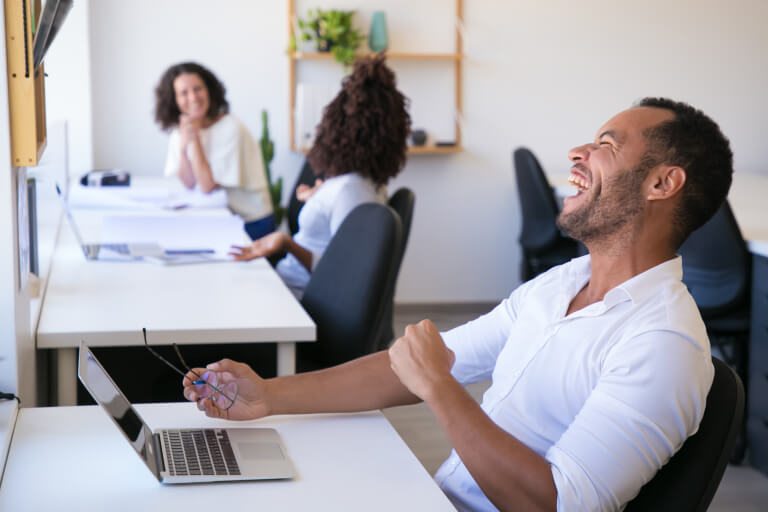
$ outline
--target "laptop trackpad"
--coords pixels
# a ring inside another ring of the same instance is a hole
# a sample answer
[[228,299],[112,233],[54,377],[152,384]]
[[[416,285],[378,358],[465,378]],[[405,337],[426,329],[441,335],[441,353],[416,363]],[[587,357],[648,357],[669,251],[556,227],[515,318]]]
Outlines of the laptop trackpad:
[[162,257],[165,253],[164,249],[160,245],[153,243],[131,243],[127,245],[129,245],[131,254],[132,256],[141,257]]
[[241,457],[245,460],[280,460],[284,459],[284,455],[279,444],[272,442],[242,442],[236,443]]

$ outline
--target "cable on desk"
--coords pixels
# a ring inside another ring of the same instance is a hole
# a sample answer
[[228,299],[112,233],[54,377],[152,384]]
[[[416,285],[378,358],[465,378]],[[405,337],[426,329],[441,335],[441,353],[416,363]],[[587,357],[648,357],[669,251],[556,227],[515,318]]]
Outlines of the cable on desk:
[[0,399],[3,400],[9,400],[13,399],[17,400],[19,407],[21,406],[21,399],[16,395],[12,393],[10,393],[0,392]]

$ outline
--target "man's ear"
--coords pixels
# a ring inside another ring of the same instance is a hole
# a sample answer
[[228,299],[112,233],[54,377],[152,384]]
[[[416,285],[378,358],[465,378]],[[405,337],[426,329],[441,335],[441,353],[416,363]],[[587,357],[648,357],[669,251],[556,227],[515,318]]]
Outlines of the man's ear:
[[683,168],[676,166],[667,166],[663,165],[651,170],[649,177],[649,181],[647,182],[646,195],[646,200],[654,200],[667,199],[678,193],[683,187],[686,181],[686,173]]

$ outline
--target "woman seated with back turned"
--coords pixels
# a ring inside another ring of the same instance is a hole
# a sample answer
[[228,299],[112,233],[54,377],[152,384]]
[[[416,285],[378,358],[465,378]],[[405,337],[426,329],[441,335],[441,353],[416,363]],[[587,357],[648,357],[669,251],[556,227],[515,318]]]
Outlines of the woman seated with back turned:
[[278,263],[275,269],[296,295],[301,295],[309,280],[312,272],[345,217],[358,205],[371,202],[384,204],[387,200],[386,183],[400,172],[406,160],[406,139],[410,129],[410,117],[407,111],[407,99],[397,90],[395,75],[386,65],[383,56],[358,59],[350,76],[344,79],[341,90],[332,102],[326,106],[315,140],[307,158],[314,171],[325,179],[311,195],[299,213],[298,222],[299,229],[293,238],[288,234],[276,232],[255,241],[248,247],[235,247],[235,260],[245,260],[269,256],[282,251],[288,252]]
[[156,120],[164,130],[171,130],[165,170],[165,176],[177,176],[188,189],[197,188],[207,194],[219,187],[226,188],[229,208],[244,219],[246,231],[254,240],[274,231],[274,217],[261,150],[243,124],[230,113],[223,84],[207,69],[197,63],[185,62],[170,67],[162,76],[156,88]]

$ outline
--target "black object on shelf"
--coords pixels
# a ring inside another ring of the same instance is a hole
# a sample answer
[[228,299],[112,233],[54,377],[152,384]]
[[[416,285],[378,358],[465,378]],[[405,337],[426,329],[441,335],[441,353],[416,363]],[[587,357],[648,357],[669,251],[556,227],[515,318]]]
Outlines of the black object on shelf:
[[127,171],[112,169],[107,169],[105,170],[94,170],[87,173],[81,177],[80,181],[81,185],[88,186],[130,186],[130,173]]
[[426,143],[427,135],[425,131],[420,129],[416,129],[411,132],[411,141],[414,146],[422,146]]
[[435,144],[436,147],[454,147],[456,146],[456,142],[454,141],[437,141]]

